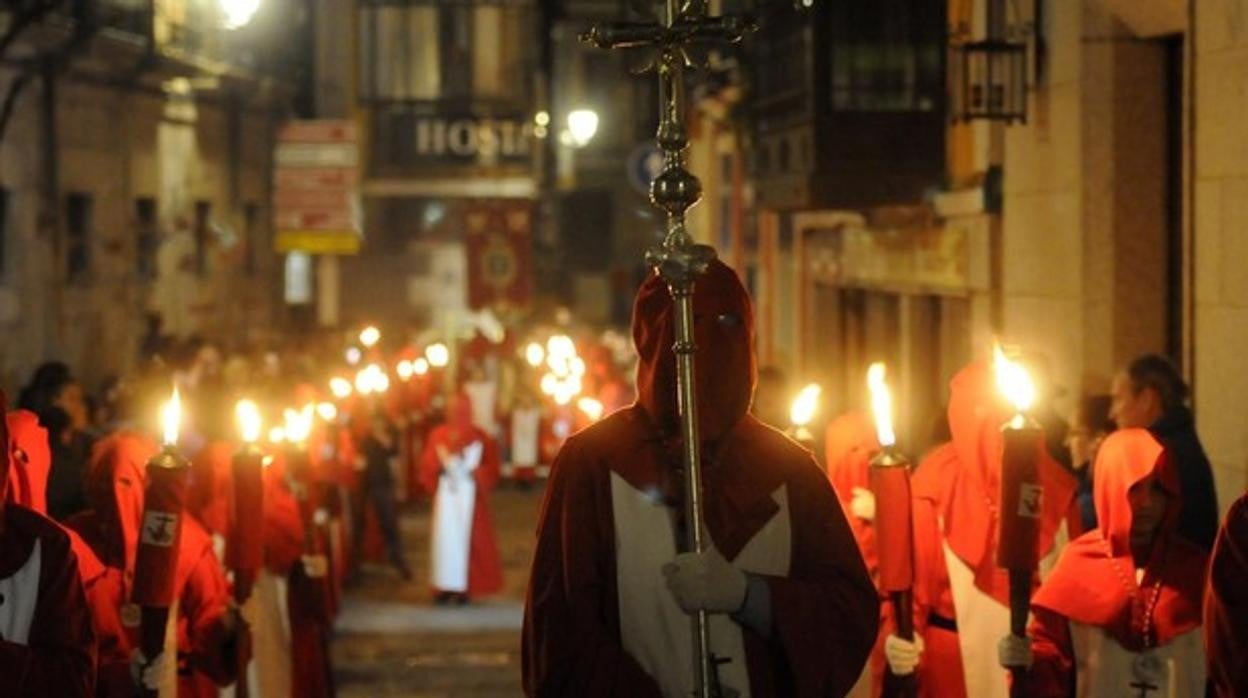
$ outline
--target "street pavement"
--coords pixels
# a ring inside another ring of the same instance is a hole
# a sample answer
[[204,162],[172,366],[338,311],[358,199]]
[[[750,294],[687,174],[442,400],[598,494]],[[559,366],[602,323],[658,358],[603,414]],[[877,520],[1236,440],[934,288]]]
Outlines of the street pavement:
[[542,494],[540,488],[524,491],[503,487],[494,492],[491,500],[504,570],[505,587],[501,595],[462,607],[434,607],[428,585],[429,506],[418,506],[404,515],[402,522],[403,541],[415,576],[406,583],[389,567],[366,565],[360,582],[348,590],[336,628],[332,654],[339,697],[348,698],[403,696],[417,698],[520,696],[520,632],[524,591],[533,552],[535,527]]

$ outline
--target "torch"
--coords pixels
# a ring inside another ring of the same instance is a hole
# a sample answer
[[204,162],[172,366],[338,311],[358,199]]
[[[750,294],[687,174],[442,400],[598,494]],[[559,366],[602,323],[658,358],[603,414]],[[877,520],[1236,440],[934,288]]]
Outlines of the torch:
[[[234,574],[234,602],[240,609],[249,597],[263,561],[263,538],[255,533],[263,528],[263,469],[266,457],[257,444],[261,431],[261,417],[257,405],[248,399],[236,403],[236,416],[244,446],[234,456],[232,462],[233,508],[233,520],[227,547],[227,561]],[[247,670],[248,657],[243,642],[236,643],[238,676],[236,690],[237,698],[246,698],[248,693]]]
[[[998,344],[994,349],[994,371],[998,389],[1014,408],[1014,415],[1001,426],[1003,441],[1000,483],[997,566],[1008,570],[1010,609],[1010,635],[1026,640],[1026,627],[1029,610],[1032,578],[1038,562],[1038,545],[1043,489],[1039,479],[1038,454],[1043,442],[1043,430],[1025,414],[1035,400],[1035,388],[1024,366],[1006,356]],[[1024,665],[1007,666],[1012,675],[1011,695],[1022,696],[1022,675],[1029,669]]]
[[[175,574],[181,534],[181,523],[188,484],[190,465],[176,450],[181,412],[180,395],[175,387],[170,401],[160,408],[164,446],[147,464],[144,509],[136,558],[131,601],[141,607],[140,644],[142,652],[149,662],[157,657],[164,649],[169,610],[175,595]],[[157,691],[142,689],[142,695],[155,696]]]
[[815,383],[810,383],[802,389],[792,403],[790,411],[790,419],[793,425],[792,435],[795,441],[810,448],[814,445],[814,437],[808,427],[817,410],[819,397],[822,391],[821,386]]
[[[878,441],[882,449],[871,461],[868,473],[870,488],[876,499],[875,529],[880,590],[888,593],[893,609],[898,637],[913,643],[912,589],[914,581],[911,497],[908,460],[895,446],[896,439],[893,427],[891,394],[885,379],[885,365],[879,361],[869,367],[867,378]],[[889,673],[884,680],[883,695],[909,697],[917,696],[917,682],[914,674],[898,677]]]

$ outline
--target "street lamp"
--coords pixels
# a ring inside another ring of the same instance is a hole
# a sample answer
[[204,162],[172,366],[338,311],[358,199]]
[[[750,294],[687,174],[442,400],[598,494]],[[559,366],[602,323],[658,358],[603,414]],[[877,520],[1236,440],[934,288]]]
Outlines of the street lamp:
[[590,109],[577,109],[567,114],[567,132],[572,145],[576,147],[583,147],[589,143],[597,132],[599,121],[598,113]]
[[220,10],[224,16],[223,23],[224,28],[228,30],[235,30],[244,27],[252,20],[260,5],[260,0],[218,0]]

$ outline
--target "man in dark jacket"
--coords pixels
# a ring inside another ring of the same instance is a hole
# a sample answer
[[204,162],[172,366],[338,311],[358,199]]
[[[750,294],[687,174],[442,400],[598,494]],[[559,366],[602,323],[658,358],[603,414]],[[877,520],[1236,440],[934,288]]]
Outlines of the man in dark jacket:
[[1218,511],[1215,486],[1211,466],[1195,431],[1193,415],[1186,404],[1190,391],[1172,363],[1159,355],[1144,355],[1134,360],[1113,380],[1111,417],[1121,428],[1146,427],[1162,444],[1177,468],[1184,505],[1179,514],[1178,534],[1206,551],[1211,549],[1218,527]]

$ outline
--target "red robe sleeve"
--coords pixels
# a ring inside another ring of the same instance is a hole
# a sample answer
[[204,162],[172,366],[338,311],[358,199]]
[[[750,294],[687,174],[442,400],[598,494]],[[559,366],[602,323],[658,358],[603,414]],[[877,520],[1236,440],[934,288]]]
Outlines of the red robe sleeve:
[[1027,631],[1031,638],[1034,661],[1030,670],[1024,674],[1026,687],[1023,695],[1048,696],[1075,695],[1075,673],[1074,654],[1068,620],[1062,615],[1043,607],[1033,606],[1033,619]]
[[56,698],[92,695],[95,687],[96,646],[90,617],[75,556],[71,551],[69,537],[53,523],[33,512],[11,506],[0,514],[6,518],[4,537],[27,536],[41,541],[38,598],[26,645],[0,639],[0,671],[5,693],[36,698]]
[[568,442],[555,459],[539,523],[538,538],[526,602],[522,643],[523,682],[526,695],[533,697],[560,696],[660,698],[657,684],[622,646],[619,637],[614,555],[614,539],[608,470],[579,453],[574,442]]
[[[879,622],[879,596],[868,574],[856,542],[830,484],[814,466],[801,469],[788,488],[793,537],[790,573],[785,577],[766,577],[771,593],[774,634],[771,648],[783,654],[788,676],[771,682],[778,694],[805,697],[843,695],[855,684],[876,640]],[[746,628],[747,643],[760,640]],[[751,676],[760,669],[751,661]]]
[[1248,695],[1248,617],[1248,590],[1244,587],[1248,577],[1248,495],[1244,495],[1232,506],[1214,545],[1204,602],[1204,633],[1207,652],[1208,672],[1214,695],[1221,697]]
[[181,620],[185,622],[185,644],[181,651],[189,650],[188,663],[193,670],[208,677],[219,686],[228,685],[236,679],[237,671],[233,632],[226,624],[226,614],[230,600],[230,591],[223,573],[211,549],[205,549],[188,576],[179,599]]
[[483,446],[482,459],[478,468],[473,472],[475,482],[478,490],[484,492],[492,490],[499,480],[501,468],[498,445],[494,439],[481,431],[477,436],[482,440]]
[[445,445],[447,436],[445,427],[440,426],[433,429],[424,447],[420,460],[418,470],[418,479],[421,486],[425,491],[431,494],[436,493],[439,478],[443,466],[438,456],[437,449],[439,445]]

